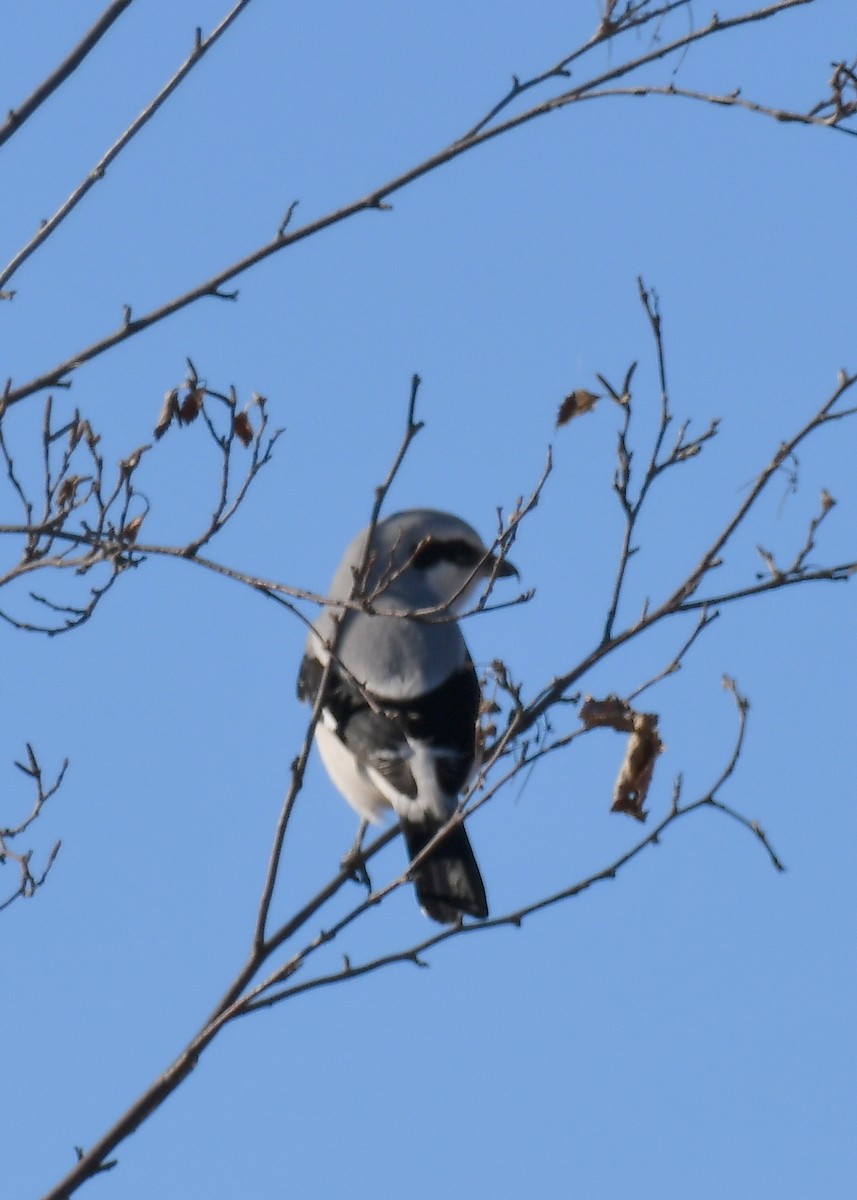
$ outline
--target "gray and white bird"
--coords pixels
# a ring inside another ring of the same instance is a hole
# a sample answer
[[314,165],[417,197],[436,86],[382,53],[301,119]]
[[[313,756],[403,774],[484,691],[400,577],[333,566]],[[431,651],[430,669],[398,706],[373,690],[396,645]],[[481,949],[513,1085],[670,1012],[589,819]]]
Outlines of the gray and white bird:
[[[469,525],[453,515],[425,508],[397,513],[377,523],[372,535],[365,589],[372,611],[347,610],[342,618],[315,736],[321,758],[333,783],[363,820],[378,823],[389,809],[399,818],[409,857],[413,859],[452,815],[476,765],[480,685],[455,613],[461,613],[487,578],[517,575],[514,566],[493,554]],[[415,872],[414,883],[418,901],[428,916],[442,923],[454,923],[463,913],[481,919],[489,914],[484,886],[464,825],[453,828]],[[314,704],[335,629],[334,608],[323,609],[309,637],[298,680],[298,697]],[[330,599],[347,600],[353,592],[355,573],[362,563],[369,530],[364,530],[349,546],[330,586]]]

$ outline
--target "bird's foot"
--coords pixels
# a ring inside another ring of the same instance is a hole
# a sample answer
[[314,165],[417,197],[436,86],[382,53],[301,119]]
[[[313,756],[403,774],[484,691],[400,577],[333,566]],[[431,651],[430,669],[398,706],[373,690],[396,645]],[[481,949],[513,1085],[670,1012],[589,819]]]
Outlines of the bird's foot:
[[347,872],[354,881],[363,885],[371,892],[372,886],[362,851],[363,840],[369,823],[362,820],[355,842],[343,857],[340,864],[342,870]]

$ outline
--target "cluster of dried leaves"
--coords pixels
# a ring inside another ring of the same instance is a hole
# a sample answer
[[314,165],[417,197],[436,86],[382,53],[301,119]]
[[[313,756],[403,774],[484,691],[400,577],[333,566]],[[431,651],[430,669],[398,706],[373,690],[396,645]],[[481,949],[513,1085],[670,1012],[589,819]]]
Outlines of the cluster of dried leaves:
[[[265,398],[255,393],[242,411],[238,410],[238,400],[234,387],[226,394],[210,390],[200,378],[192,361],[187,358],[188,374],[180,388],[173,388],[167,392],[154,429],[154,436],[156,441],[163,437],[174,421],[180,426],[192,424],[204,411],[205,396],[216,399],[225,405],[229,412],[231,434],[235,436],[245,449],[249,447],[255,436],[249,413],[253,407],[264,408]],[[212,434],[219,444],[223,445],[223,438],[214,433],[212,427]]]
[[[55,634],[72,630],[90,618],[100,601],[127,567],[138,566],[150,552],[191,558],[234,516],[258,472],[268,463],[281,430],[268,434],[267,400],[256,393],[241,409],[234,387],[225,393],[210,388],[200,378],[193,363],[187,359],[188,374],[180,386],[169,390],[154,429],[154,442],[141,445],[119,460],[114,473],[106,463],[93,422],[76,409],[68,421],[56,423],[53,397],[47,398],[36,452],[25,444],[21,457],[31,473],[33,460],[42,462],[41,478],[34,489],[18,466],[19,456],[8,443],[0,417],[0,462],[4,463],[7,482],[18,502],[23,518],[19,523],[0,525],[0,534],[18,538],[20,555],[0,575],[0,589],[44,571],[58,578],[84,578],[95,572],[101,576],[76,603],[30,591],[29,602],[53,617],[45,622],[0,608],[0,617],[20,629]],[[213,476],[214,501],[197,536],[180,546],[140,548],[140,534],[152,503],[136,483],[142,466],[171,426],[186,427],[201,419],[219,456],[219,470]],[[249,453],[236,477],[235,447]]]

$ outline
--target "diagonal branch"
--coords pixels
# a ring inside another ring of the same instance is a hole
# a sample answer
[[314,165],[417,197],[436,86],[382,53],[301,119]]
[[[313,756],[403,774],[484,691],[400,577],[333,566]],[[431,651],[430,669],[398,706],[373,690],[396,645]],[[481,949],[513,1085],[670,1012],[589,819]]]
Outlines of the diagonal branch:
[[[597,884],[615,879],[621,870],[651,846],[659,844],[666,831],[683,818],[704,808],[711,808],[729,817],[754,834],[766,851],[773,866],[779,871],[785,869],[760,825],[718,799],[719,793],[735,772],[745,738],[748,703],[730,679],[723,681],[732,694],[738,711],[738,727],[730,757],[712,787],[702,796],[685,804],[680,803],[680,780],[675,785],[672,804],[667,814],[649,834],[605,867],[574,883],[500,916],[475,923],[449,926],[404,949],[355,965],[346,956],[341,970],[280,988],[275,985],[293,975],[300,961],[320,946],[329,942],[357,916],[368,909],[377,898],[370,897],[328,931],[322,939],[317,939],[250,993],[236,1015],[242,1015],[273,1006],[304,992],[365,975],[396,963],[410,963],[425,967],[425,953],[440,944],[461,936],[476,935],[501,927],[520,927],[527,918],[576,897]],[[389,885],[385,892],[402,883],[408,876],[404,875]]]
[[[735,532],[745,519],[772,478],[776,475],[784,461],[790,457],[801,443],[816,430],[828,422],[841,418],[845,413],[832,411],[837,403],[857,382],[857,374],[850,375],[841,370],[836,388],[829,398],[795,435],[781,445],[748,492],[746,498],[704,555],[675,592],[664,603],[665,607],[685,606],[686,602],[694,595],[703,579],[712,568],[719,565],[721,553]],[[707,603],[712,604],[719,601],[709,599]]]
[[23,125],[28,118],[68,79],[118,18],[131,4],[133,0],[114,0],[78,44],[50,75],[16,108],[9,110],[6,119],[0,129],[0,146],[10,139]]
[[[133,138],[154,115],[206,53],[249,4],[252,0],[240,0],[206,38],[202,37],[201,30],[197,29],[194,45],[190,55],[161,90],[102,157],[89,174],[50,218],[44,222],[26,245],[21,248],[0,273],[0,290],[4,287],[22,265],[51,235],[80,202],[93,186],[103,178],[107,169]],[[127,337],[138,329],[140,322],[131,320],[128,312],[124,325]],[[120,7],[125,8],[130,0]]]

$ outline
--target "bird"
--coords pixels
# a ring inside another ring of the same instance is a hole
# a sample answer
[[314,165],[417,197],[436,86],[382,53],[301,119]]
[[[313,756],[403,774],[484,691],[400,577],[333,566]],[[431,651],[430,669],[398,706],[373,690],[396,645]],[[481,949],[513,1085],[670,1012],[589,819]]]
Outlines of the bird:
[[[346,601],[354,594],[355,580],[363,566],[362,607],[325,607],[310,632],[298,677],[298,698],[314,706],[335,636],[334,660],[327,675],[314,739],[332,783],[361,818],[358,847],[368,822],[378,823],[392,810],[399,821],[410,861],[417,856],[451,816],[477,765],[477,731],[481,698],[479,680],[456,616],[466,609],[485,582],[519,574],[505,557],[489,549],[469,523],[449,513],[422,507],[396,513],[363,530],[348,547],[332,581],[327,599]],[[464,915],[483,920],[489,913],[483,881],[463,823],[458,824],[434,847],[412,874],[416,897],[425,915],[442,924],[457,923]]]

